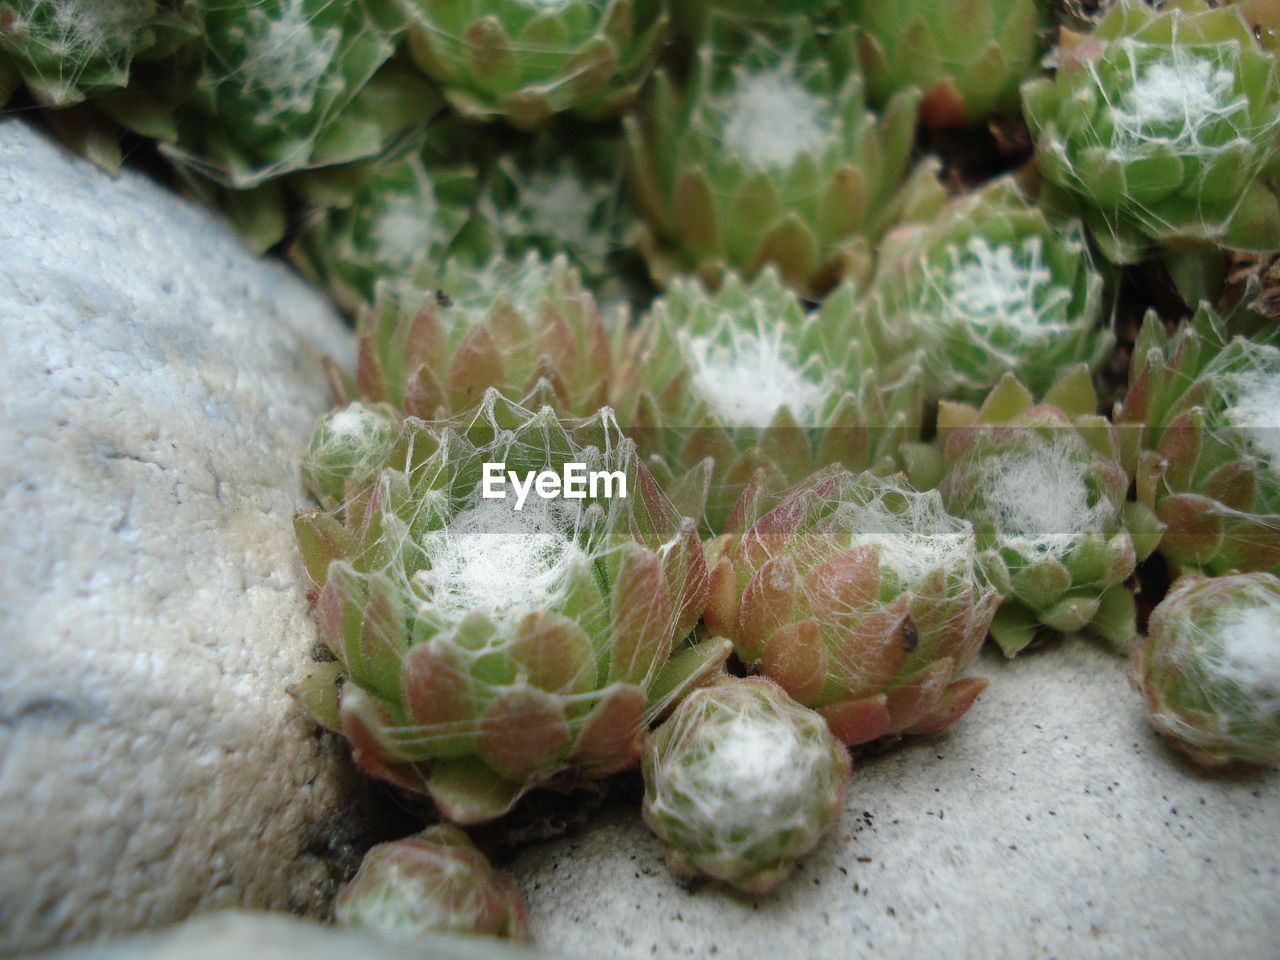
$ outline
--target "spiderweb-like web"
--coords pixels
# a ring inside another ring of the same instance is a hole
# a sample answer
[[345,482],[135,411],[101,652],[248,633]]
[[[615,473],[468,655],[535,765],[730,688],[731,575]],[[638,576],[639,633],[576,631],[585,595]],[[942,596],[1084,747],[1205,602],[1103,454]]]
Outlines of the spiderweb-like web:
[[13,0],[0,6],[0,20],[8,19],[0,39],[0,48],[8,47],[34,72],[43,86],[53,90],[58,98],[70,96],[82,78],[89,74],[122,85],[128,76],[128,68],[143,35],[156,17],[155,3],[145,0]]
[[[408,419],[379,479],[343,505],[347,525],[361,540],[349,563],[332,564],[319,606],[326,634],[356,685],[379,702],[367,721],[382,762],[400,764],[477,755],[500,775],[517,783],[556,774],[586,749],[581,741],[604,699],[622,715],[605,726],[619,741],[594,762],[626,759],[644,720],[667,702],[644,704],[647,692],[691,624],[687,609],[697,543],[692,520],[681,521],[638,464],[633,443],[623,437],[608,409],[567,429],[550,408],[530,412],[490,392],[474,413],[441,426]],[[563,478],[567,464],[581,465],[574,491],[539,496],[536,474],[549,473]],[[525,486],[521,495],[510,472]]]
[[[1162,493],[1167,496],[1194,495],[1208,499],[1214,532],[1176,531],[1207,555],[1198,558],[1206,570],[1220,574],[1233,570],[1280,569],[1280,347],[1236,338],[1207,363],[1194,386],[1181,374],[1184,388],[1200,389],[1204,394],[1197,405],[1203,417],[1203,434],[1192,449],[1186,449],[1185,431],[1199,428],[1171,426],[1161,436],[1160,447],[1174,450],[1175,463],[1161,475]],[[1224,471],[1238,475],[1234,483],[1224,481]]]
[[[977,541],[971,523],[946,512],[938,491],[915,492],[903,480],[829,469],[760,519],[744,537],[734,556],[746,567],[740,624],[762,616],[766,622],[812,621],[824,650],[818,659],[807,641],[795,644],[806,628],[775,629],[772,637],[747,636],[740,655],[761,661],[763,670],[805,704],[823,705],[872,697],[887,691],[910,689],[888,712],[886,728],[866,738],[906,729],[930,714],[945,686],[974,659],[999,598],[977,569]],[[796,671],[792,665],[803,649],[806,662],[820,664],[820,672]],[[790,606],[774,597],[792,593]]]
[[166,152],[214,180],[242,188],[253,187],[274,176],[310,165],[318,138],[356,96],[392,52],[393,45],[364,0],[210,0],[193,6],[193,25],[200,33],[206,59],[195,90],[205,109],[215,116],[235,116],[236,125],[214,125],[203,150],[183,145],[166,147]]
[[1176,582],[1152,618],[1143,678],[1157,694],[1152,704],[1152,720],[1159,729],[1210,758],[1237,757],[1273,763],[1280,740],[1280,579],[1263,572],[1214,578],[1188,577]]
[[973,514],[977,528],[1002,552],[1013,570],[1022,569],[1044,559],[1063,560],[1090,534],[1114,535],[1119,525],[1119,508],[1093,476],[1098,457],[1071,428],[1053,429],[1046,433],[1029,427],[1012,434],[1009,443],[970,464],[980,475],[973,482],[980,505]]
[[780,865],[809,851],[836,816],[848,765],[842,747],[831,737],[823,723],[782,696],[748,682],[714,689],[690,697],[662,730],[647,769],[646,821],[683,857],[713,876],[734,880],[750,872]]
[[[1244,87],[1248,75],[1243,69],[1240,44],[1181,40],[1182,21],[1174,17],[1170,44],[1154,44],[1122,37],[1105,56],[1085,62],[1101,105],[1083,138],[1105,147],[1108,159],[1123,166],[1127,180],[1109,215],[1133,217],[1147,234],[1158,237],[1187,230],[1190,220],[1204,237],[1222,236],[1246,193],[1224,187],[1221,166],[1228,165],[1232,183],[1248,182],[1271,162],[1277,150],[1280,114],[1273,105],[1251,104]],[[1091,196],[1096,191],[1088,176],[1076,175],[1076,188]]]
[[1028,367],[1037,374],[1057,367],[1052,361],[1062,343],[1077,340],[1094,320],[1080,314],[1075,289],[1057,273],[1045,243],[1058,243],[1086,257],[1083,245],[1068,237],[1047,239],[1039,234],[995,242],[977,233],[912,261],[906,281],[906,315],[920,345],[926,367],[940,393],[987,390],[1006,372],[1019,372]]
[[837,382],[824,357],[805,351],[799,341],[803,336],[803,328],[780,320],[771,304],[759,296],[748,295],[745,303],[726,310],[713,302],[706,307],[713,319],[699,331],[683,327],[676,331],[679,347],[692,372],[692,388],[727,426],[767,428],[782,408],[789,408],[796,422],[804,427],[817,425]]

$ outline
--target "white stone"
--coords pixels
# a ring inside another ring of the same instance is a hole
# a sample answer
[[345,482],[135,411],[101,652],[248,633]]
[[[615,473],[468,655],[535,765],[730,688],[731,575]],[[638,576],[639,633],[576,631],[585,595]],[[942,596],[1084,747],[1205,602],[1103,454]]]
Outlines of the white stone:
[[1123,660],[1086,639],[1057,640],[1008,661],[989,645],[973,671],[991,683],[963,719],[936,736],[909,738],[893,749],[855,759],[842,816],[797,873],[769,896],[753,901],[719,886],[681,884],[664,864],[661,845],[640,820],[637,800],[620,789],[584,830],[524,848],[505,869],[514,876],[537,944],[559,956],[608,957],[858,958],[978,957],[1001,960],[1047,957],[1131,958],[1274,957],[1280,910],[1275,890],[1280,879],[1280,778],[1272,771],[1205,773],[1162,741],[1145,720],[1139,696],[1127,687]]
[[324,912],[334,883],[319,850],[343,844],[344,832],[361,829],[346,812],[355,794],[345,748],[317,732],[286,692],[316,642],[291,526],[292,513],[305,504],[297,463],[315,419],[328,405],[319,359],[326,352],[350,363],[352,341],[330,306],[287,270],[256,258],[218,221],[135,174],[112,179],[69,155],[15,119],[0,123],[0,648],[0,953],[155,925],[220,906],[270,906],[311,913]]

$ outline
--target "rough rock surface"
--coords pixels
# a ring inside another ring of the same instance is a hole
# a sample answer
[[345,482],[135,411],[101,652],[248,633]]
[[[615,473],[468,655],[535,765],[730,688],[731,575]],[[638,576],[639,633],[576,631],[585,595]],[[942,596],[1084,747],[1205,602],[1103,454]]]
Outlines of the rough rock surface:
[[14,119],[0,125],[0,651],[0,953],[175,921],[195,910],[242,904],[323,913],[334,885],[326,860],[342,855],[359,823],[348,815],[353,777],[344,747],[320,737],[284,691],[316,641],[293,543],[291,515],[304,501],[296,463],[313,421],[327,404],[319,360],[323,352],[349,359],[353,346],[340,320],[319,296],[287,271],[254,258],[223,225],[139,176],[108,177]]
[[673,877],[635,807],[605,806],[587,829],[529,848],[504,867],[517,881],[536,941],[544,951],[587,957],[875,958],[962,957],[1019,960],[1034,957],[1274,958],[1280,922],[1280,775],[1273,771],[1205,773],[1163,743],[1146,723],[1137,695],[1128,689],[1121,660],[1084,639],[1053,643],[1008,662],[988,649],[975,669],[992,683],[965,717],[943,734],[910,740],[880,756],[856,760],[842,819],[796,875],[770,896],[754,903],[714,887],[686,887]]
[[176,926],[92,946],[78,946],[46,955],[47,960],[225,960],[229,958],[251,958],[255,960],[465,960],[549,960],[551,956],[526,945],[484,936],[446,935],[427,936],[407,943],[382,940],[364,932],[356,932],[273,913],[235,910],[200,917]]

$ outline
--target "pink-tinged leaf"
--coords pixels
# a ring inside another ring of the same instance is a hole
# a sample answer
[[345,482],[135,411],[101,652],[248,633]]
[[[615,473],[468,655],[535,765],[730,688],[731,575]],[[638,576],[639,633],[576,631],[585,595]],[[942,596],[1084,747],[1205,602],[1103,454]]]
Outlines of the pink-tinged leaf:
[[1222,518],[1217,504],[1208,498],[1192,494],[1182,494],[1167,497],[1158,504],[1157,517],[1166,527],[1160,543],[1161,551],[1178,562],[1200,565],[1210,561],[1221,547],[1223,538]]
[[1227,463],[1213,471],[1205,481],[1204,491],[1207,496],[1220,502],[1229,508],[1248,512],[1254,509],[1256,493],[1258,464],[1250,460]]
[[1164,463],[1164,479],[1173,491],[1187,490],[1192,484],[1192,480],[1201,452],[1203,428],[1203,414],[1199,407],[1174,418],[1162,434],[1156,449]]
[[686,519],[682,523],[682,533],[680,547],[666,551],[664,559],[664,574],[669,594],[673,596],[676,616],[675,637],[682,638],[693,629],[707,604],[709,586],[705,552],[694,521]]
[[523,784],[511,781],[497,774],[476,757],[466,757],[432,763],[429,777],[424,784],[425,792],[429,793],[444,817],[451,822],[464,826],[486,823],[508,812],[528,788]]
[[969,708],[987,685],[987,680],[980,678],[964,678],[951,684],[945,689],[932,710],[926,715],[902,732],[909,734],[930,734],[942,729],[959,719]]
[[899,732],[924,719],[936,706],[954,673],[954,665],[949,658],[944,658],[931,664],[916,674],[905,684],[887,694],[887,705],[891,718],[891,732]]
[[446,403],[445,393],[431,369],[425,365],[410,371],[406,381],[403,408],[405,415],[427,420],[436,418]]
[[324,584],[329,564],[333,561],[352,557],[358,549],[355,539],[334,517],[319,510],[299,512],[294,518],[294,528],[305,567],[312,584],[319,588]]
[[741,599],[736,634],[736,643],[739,655],[746,661],[757,661],[762,657],[766,644],[775,631],[789,621],[796,597],[798,584],[798,575],[794,560],[788,555],[784,554],[767,561],[748,582]]
[[645,697],[641,689],[629,685],[615,684],[603,691],[601,698],[584,718],[571,758],[588,777],[603,777],[634,766],[639,758],[642,739],[646,729],[644,717]]
[[404,660],[401,676],[401,690],[405,710],[414,721],[426,728],[422,734],[432,745],[431,756],[456,755],[471,749],[476,731],[474,689],[462,658],[446,644],[430,641],[412,646]]
[[761,672],[779,684],[792,698],[807,705],[819,696],[826,678],[827,658],[820,634],[818,623],[813,618],[781,627],[767,643],[761,665]]
[[824,623],[832,626],[845,624],[875,600],[880,586],[879,550],[869,545],[852,548],[828,558],[815,566],[805,578],[805,592],[814,614]]
[[534,347],[540,356],[549,359],[555,368],[571,371],[575,370],[579,362],[580,352],[572,331],[557,310],[549,306],[543,312],[541,322],[534,341]]
[[880,694],[871,697],[840,701],[816,710],[825,719],[833,735],[847,746],[855,746],[873,741],[886,734],[889,728],[890,718],[885,696]]
[[352,745],[357,761],[364,755],[378,758],[387,762],[394,763],[419,759],[398,749],[387,733],[397,725],[396,720],[383,704],[354,684],[348,683],[341,690],[339,701],[339,711],[342,733]]
[[500,689],[485,709],[480,719],[480,728],[476,740],[476,752],[481,759],[504,777],[521,784],[536,772],[546,770],[567,752],[570,742],[568,724],[558,697],[524,684]]
[[926,127],[937,129],[962,127],[966,125],[966,106],[964,98],[953,80],[948,78],[937,82],[924,92],[920,106],[920,122]]
[[596,685],[596,663],[589,638],[577,624],[562,616],[544,611],[535,611],[522,618],[516,626],[516,636],[506,651],[532,686],[554,693],[571,694],[593,689]]
[[703,614],[704,623],[712,634],[733,638],[736,633],[739,599],[739,594],[734,566],[728,557],[722,557],[712,570],[709,579],[708,599]]
[[491,386],[502,388],[506,386],[506,376],[501,354],[485,327],[477,325],[468,332],[454,354],[447,374],[446,385],[449,401],[454,410],[463,410],[480,399],[486,389]]
[[902,594],[892,603],[864,618],[848,632],[831,654],[832,662],[829,671],[834,679],[841,683],[846,693],[855,697],[883,689],[891,683],[902,668],[913,642],[904,629],[908,619],[909,594]]
[[671,613],[660,563],[652,552],[635,544],[629,544],[624,550],[613,592],[611,614],[612,628],[609,681],[643,685],[660,669],[668,654],[671,641]]

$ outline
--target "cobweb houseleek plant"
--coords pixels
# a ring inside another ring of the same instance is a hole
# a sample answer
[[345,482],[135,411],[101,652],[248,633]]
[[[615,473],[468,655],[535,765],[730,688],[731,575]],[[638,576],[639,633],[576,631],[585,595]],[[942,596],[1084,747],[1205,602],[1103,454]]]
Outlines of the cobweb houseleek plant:
[[676,280],[635,328],[617,372],[613,400],[621,424],[650,458],[651,467],[690,512],[703,514],[708,534],[716,534],[746,486],[754,481],[775,492],[797,482],[821,466],[835,462],[854,470],[897,471],[901,444],[918,437],[921,423],[921,383],[911,368],[886,390],[856,340],[845,335],[848,326],[830,313],[843,307],[842,301],[812,312],[783,283],[776,269],[768,266],[749,284],[730,272],[714,294],[692,278]]
[[699,49],[692,77],[684,84],[659,70],[643,103],[625,119],[631,194],[646,223],[636,239],[659,286],[681,273],[695,273],[712,288],[731,270],[749,278],[771,262],[797,291],[820,294],[843,276],[863,277],[870,270],[872,245],[892,222],[929,215],[943,200],[935,161],[910,166],[919,94],[911,89],[895,95],[879,117],[868,110],[849,35],[819,36],[808,21],[790,20],[774,25],[750,24],[716,15]]
[[[730,646],[724,640],[688,641],[706,597],[706,568],[695,522],[672,509],[607,410],[581,421],[563,420],[549,407],[528,410],[489,390],[480,405],[464,417],[433,424],[408,417],[371,483],[347,485],[347,496],[336,509],[299,514],[295,523],[304,561],[317,591],[314,611],[333,661],[317,663],[296,690],[319,721],[347,736],[363,769],[408,790],[429,794],[445,817],[459,824],[481,823],[507,812],[526,791],[537,786],[570,787],[635,765],[648,724],[675,705],[689,689],[719,671]],[[608,480],[598,488],[594,480],[581,498],[489,497],[488,463],[527,479],[549,471],[560,475],[573,463]]]
[[1022,90],[1024,114],[1036,142],[1036,162],[1047,184],[1044,203],[1080,211],[1105,257],[1117,263],[1135,263],[1150,251],[1162,254],[1188,305],[1215,298],[1223,269],[1220,247],[1253,252],[1273,250],[1280,244],[1280,203],[1274,186],[1280,170],[1280,73],[1273,55],[1260,48],[1254,29],[1237,6],[1211,6],[1203,0],[1178,0],[1155,9],[1137,0],[1118,0],[1089,34],[1063,31],[1057,50],[1057,75],[1028,82]]
[[625,107],[646,80],[658,54],[668,20],[664,0],[397,0],[401,18],[408,27],[408,49],[421,70],[441,85],[454,110],[471,120],[502,120],[521,129],[536,129],[561,112],[589,120],[606,119]]
[[1123,434],[1126,466],[1134,473],[1137,500],[1155,512],[1166,528],[1158,549],[1175,571],[1219,575],[1237,571],[1269,571],[1280,575],[1280,347],[1236,336],[1228,339],[1216,314],[1206,307],[1170,337],[1156,316],[1147,317],[1134,349],[1131,388],[1115,419]]
[[1062,632],[1090,631],[1123,648],[1136,635],[1134,596],[1125,582],[1159,539],[1160,524],[1147,507],[1125,500],[1131,478],[1122,465],[1120,441],[1115,426],[1097,413],[1098,403],[1085,366],[1067,372],[1037,405],[1028,389],[1008,374],[978,408],[963,404],[942,403],[937,426],[948,468],[939,489],[949,510],[974,524],[983,573],[1005,597],[991,624],[992,636],[1009,657],[1032,642],[1040,625]]
[[1012,179],[1005,176],[952,201],[931,222],[899,226],[888,233],[882,243],[875,276],[860,299],[851,289],[837,294],[849,302],[841,314],[852,336],[865,344],[886,381],[897,380],[910,365],[920,366],[933,397],[977,402],[1008,372],[1017,375],[1033,392],[1042,393],[1070,366],[1083,361],[1095,371],[1110,354],[1114,340],[1103,321],[1103,279],[1093,265],[1080,223],[1050,221],[1039,208],[1028,202]]

